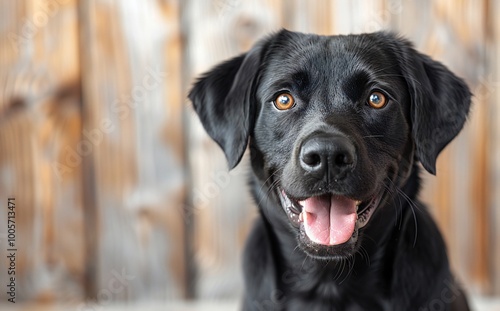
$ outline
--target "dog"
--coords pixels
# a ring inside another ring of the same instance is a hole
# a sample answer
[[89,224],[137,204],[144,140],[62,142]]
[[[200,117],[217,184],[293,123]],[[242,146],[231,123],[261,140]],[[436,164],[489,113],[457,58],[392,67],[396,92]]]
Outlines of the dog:
[[440,63],[416,51],[410,42],[390,32],[340,36],[324,36],[294,32],[283,29],[259,41],[246,53],[224,62],[199,78],[192,87],[188,96],[207,133],[223,149],[230,168],[237,166],[248,146],[251,161],[250,186],[260,212],[246,243],[243,264],[245,285],[242,309],[247,310],[394,310],[469,310],[466,296],[451,273],[443,238],[426,208],[418,199],[421,166],[431,174],[436,174],[436,157],[463,127],[471,105],[471,93],[465,83]]

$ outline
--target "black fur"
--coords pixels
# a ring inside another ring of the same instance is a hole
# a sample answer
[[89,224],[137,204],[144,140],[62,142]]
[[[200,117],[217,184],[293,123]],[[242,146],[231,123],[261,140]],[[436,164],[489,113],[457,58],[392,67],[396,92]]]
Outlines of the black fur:
[[[251,152],[251,188],[261,214],[248,238],[244,258],[245,292],[242,310],[469,310],[466,299],[450,272],[445,246],[437,227],[424,206],[418,200],[420,162],[427,171],[434,174],[436,158],[440,152],[460,131],[468,114],[471,94],[464,82],[439,63],[415,51],[409,42],[385,32],[347,36],[321,36],[291,32],[283,30],[262,40],[249,52],[219,65],[196,82],[189,95],[204,127],[225,152],[230,168],[237,166],[248,144]],[[313,196],[336,195],[363,201],[380,195],[380,202],[366,227],[357,227],[350,239],[344,244],[327,246],[311,242],[297,226],[293,226],[279,200],[282,190],[296,201]],[[277,95],[284,92],[292,94],[296,102],[292,109],[279,111],[273,103]],[[382,109],[374,109],[366,103],[372,91],[381,91],[389,101]],[[319,150],[320,160],[328,167],[319,169],[313,158],[303,159],[307,143]]]

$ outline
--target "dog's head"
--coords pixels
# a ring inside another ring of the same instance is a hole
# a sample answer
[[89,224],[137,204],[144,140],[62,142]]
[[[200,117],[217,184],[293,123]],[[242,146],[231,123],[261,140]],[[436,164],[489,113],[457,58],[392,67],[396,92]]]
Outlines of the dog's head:
[[436,159],[440,152],[461,130],[469,110],[471,94],[464,82],[439,63],[415,51],[408,42],[390,33],[379,33],[345,36],[321,36],[296,33],[283,30],[259,42],[247,53],[221,64],[197,81],[189,95],[207,132],[223,149],[231,168],[237,166],[250,140],[253,169],[258,177],[271,188],[271,196],[278,203],[282,220],[290,224],[290,233],[295,235],[300,246],[309,255],[321,258],[348,257],[356,251],[359,239],[374,213],[391,195],[394,189],[404,184],[413,166],[413,159],[419,160],[426,170],[434,174]]

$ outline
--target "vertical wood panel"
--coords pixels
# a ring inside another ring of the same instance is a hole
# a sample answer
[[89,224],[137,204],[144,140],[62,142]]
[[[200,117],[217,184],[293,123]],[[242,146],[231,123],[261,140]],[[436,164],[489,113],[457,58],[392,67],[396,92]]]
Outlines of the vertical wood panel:
[[[65,162],[63,154],[67,148],[75,151],[80,134],[79,54],[77,48],[77,25],[75,1],[32,1],[4,2],[0,4],[3,26],[0,30],[0,86],[0,194],[2,222],[0,229],[0,266],[7,267],[5,252],[6,246],[4,236],[7,195],[16,197],[17,249],[16,269],[18,301],[32,300],[39,301],[66,300],[80,300],[83,295],[82,279],[85,267],[82,200],[81,195],[81,171],[78,165],[62,167],[57,165]],[[0,279],[7,280],[6,270],[1,268]],[[6,301],[5,291],[1,291],[0,300]]]
[[181,124],[180,67],[180,41],[178,25],[178,1],[159,3],[155,1],[129,2],[129,1],[81,1],[81,27],[82,71],[84,97],[83,124],[84,131],[100,131],[101,139],[89,156],[85,169],[94,172],[85,182],[86,192],[95,196],[95,202],[89,208],[95,209],[95,219],[87,219],[87,232],[96,231],[92,245],[97,250],[94,257],[96,268],[92,269],[94,280],[92,294],[102,299],[110,281],[123,271],[130,280],[122,290],[113,294],[112,300],[152,299],[179,298],[183,296],[184,268],[182,215],[177,211],[182,210],[184,194]]
[[491,183],[489,196],[491,200],[489,203],[489,213],[487,217],[489,221],[489,228],[491,255],[492,255],[489,262],[492,273],[490,277],[493,283],[493,294],[500,296],[500,196],[500,61],[500,18],[500,1],[488,1],[485,14],[489,17],[486,26],[489,29],[487,33],[490,40],[488,43],[489,67],[491,70],[490,75],[482,81],[486,97],[489,102],[491,108],[491,112],[488,116],[491,133],[489,143],[491,152],[490,163],[490,179]]
[[393,8],[389,9],[385,8],[384,1],[379,0],[366,2],[367,1],[357,0],[353,1],[349,0],[334,1],[334,8],[332,14],[335,32],[334,34],[342,34],[361,33],[379,31],[387,28],[388,24],[390,21]]
[[[308,33],[315,33],[323,35],[328,35],[333,33],[333,24],[331,18],[332,7],[334,2],[326,0],[312,1],[307,1],[295,0],[293,1],[284,1],[283,5],[287,8],[283,15],[282,19],[286,28],[290,30],[297,30]],[[298,12],[302,12],[299,15]]]

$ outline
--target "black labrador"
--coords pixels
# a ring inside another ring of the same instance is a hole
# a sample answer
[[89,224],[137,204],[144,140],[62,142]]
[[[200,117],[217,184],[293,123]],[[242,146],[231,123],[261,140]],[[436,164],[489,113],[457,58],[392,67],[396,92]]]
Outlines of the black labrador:
[[418,200],[420,164],[434,175],[437,155],[461,131],[469,111],[471,94],[465,83],[441,64],[415,51],[409,42],[391,33],[381,32],[370,34],[339,36],[322,36],[282,30],[260,41],[248,52],[223,63],[204,75],[195,83],[189,95],[206,131],[222,147],[231,169],[239,163],[248,145],[251,157],[250,185],[262,216],[255,223],[246,245],[244,260],[245,292],[242,310],[371,310],[469,310],[466,298],[451,273],[442,236],[424,205]]

